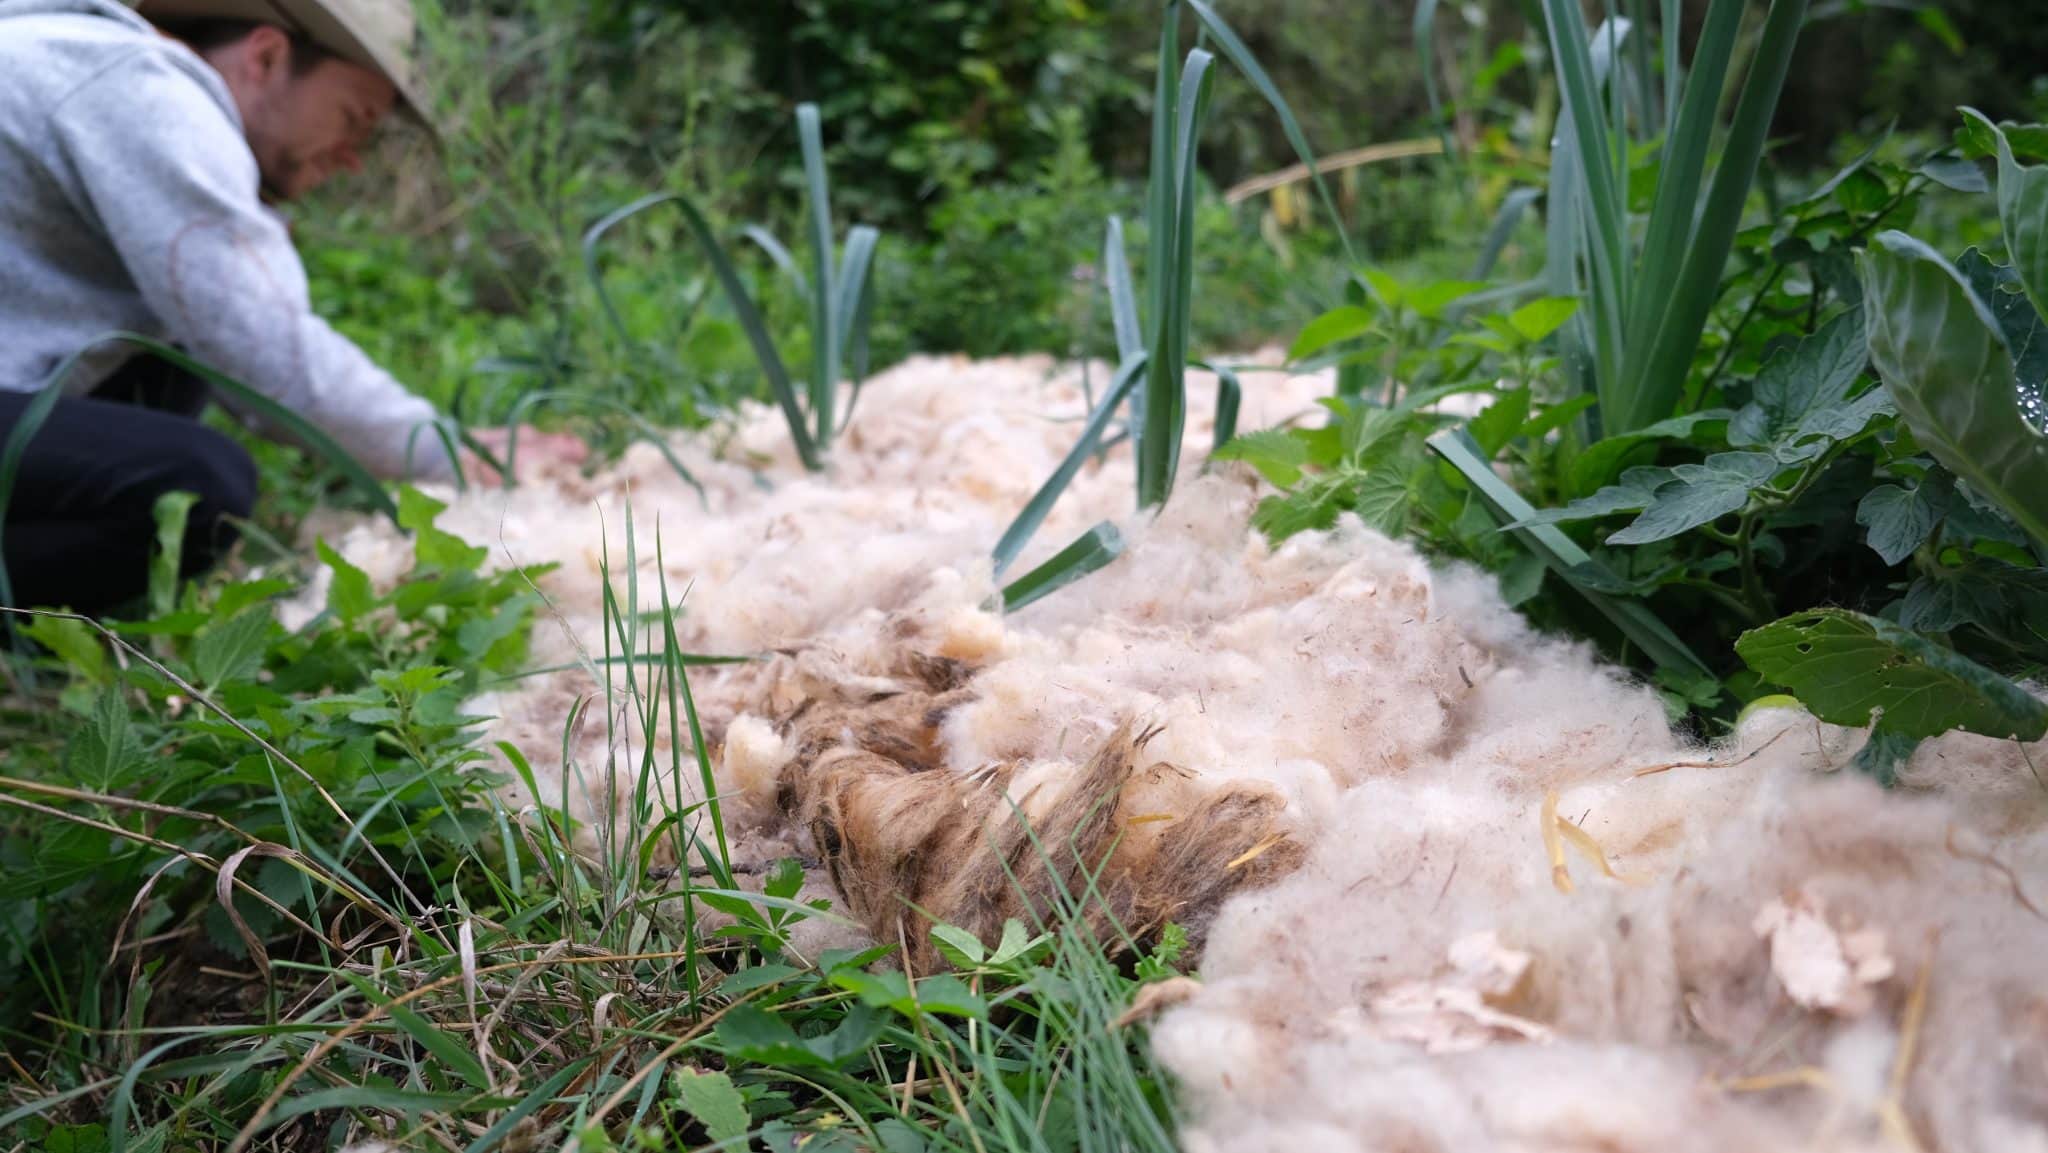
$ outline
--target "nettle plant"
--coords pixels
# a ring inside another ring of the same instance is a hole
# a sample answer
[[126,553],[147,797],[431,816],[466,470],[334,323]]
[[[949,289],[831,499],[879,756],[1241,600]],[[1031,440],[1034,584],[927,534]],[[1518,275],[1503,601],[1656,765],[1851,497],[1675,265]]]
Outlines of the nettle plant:
[[[512,675],[526,662],[528,628],[541,601],[531,581],[543,568],[481,573],[486,552],[434,526],[440,503],[405,488],[395,514],[416,540],[413,569],[388,593],[322,543],[317,550],[333,574],[327,609],[297,630],[279,624],[275,602],[296,586],[278,576],[178,587],[178,551],[191,498],[171,493],[158,506],[160,553],[152,569],[146,620],[103,624],[62,613],[14,613],[43,654],[35,663],[60,676],[70,738],[54,744],[20,741],[3,781],[6,881],[0,892],[0,985],[0,1024],[17,1025],[38,1002],[86,1024],[110,1023],[119,1002],[102,999],[102,981],[127,982],[128,1013],[141,1020],[150,984],[111,965],[105,942],[198,931],[238,960],[261,958],[265,940],[332,913],[335,893],[306,877],[309,858],[370,885],[412,886],[442,904],[457,898],[453,864],[470,853],[502,859],[504,814],[490,799],[497,778],[483,769],[475,718],[461,709],[486,678]],[[240,894],[230,903],[205,899],[215,889]]]

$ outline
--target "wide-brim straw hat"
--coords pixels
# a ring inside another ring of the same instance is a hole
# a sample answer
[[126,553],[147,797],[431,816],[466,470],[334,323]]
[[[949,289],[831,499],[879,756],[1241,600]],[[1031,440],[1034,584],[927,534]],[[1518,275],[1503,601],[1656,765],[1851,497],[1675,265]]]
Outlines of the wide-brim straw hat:
[[411,0],[136,0],[136,11],[150,19],[229,19],[281,26],[343,59],[378,72],[394,85],[403,111],[434,134],[435,126],[420,77],[416,53],[417,20]]

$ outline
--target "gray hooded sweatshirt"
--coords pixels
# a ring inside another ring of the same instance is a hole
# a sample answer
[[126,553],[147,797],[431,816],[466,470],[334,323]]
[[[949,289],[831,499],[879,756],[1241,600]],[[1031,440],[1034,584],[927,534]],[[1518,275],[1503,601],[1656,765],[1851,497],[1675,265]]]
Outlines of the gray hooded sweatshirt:
[[[114,329],[163,338],[305,417],[386,478],[445,479],[451,468],[439,440],[427,429],[437,414],[311,311],[306,274],[281,220],[259,199],[259,172],[228,87],[215,69],[114,0],[0,0],[0,389],[39,389],[64,360]],[[115,344],[92,351],[61,383],[73,396],[91,391],[133,351]]]

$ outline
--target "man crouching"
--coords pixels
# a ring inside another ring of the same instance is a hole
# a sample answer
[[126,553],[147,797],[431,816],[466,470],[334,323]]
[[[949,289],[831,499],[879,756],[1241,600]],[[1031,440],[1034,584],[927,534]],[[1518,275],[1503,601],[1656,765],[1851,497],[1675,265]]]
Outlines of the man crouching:
[[144,0],[139,13],[111,0],[0,0],[0,268],[0,444],[22,420],[36,392],[52,384],[64,392],[22,455],[0,542],[17,603],[104,612],[139,594],[145,585],[156,498],[171,490],[196,493],[183,554],[187,576],[216,562],[255,501],[256,471],[242,448],[196,420],[208,399],[203,381],[103,336],[121,330],[160,338],[303,416],[387,479],[449,480],[456,470],[432,429],[437,413],[311,311],[306,274],[283,222],[268,208],[360,167],[359,151],[395,107],[425,122],[410,55],[415,25],[409,0]]

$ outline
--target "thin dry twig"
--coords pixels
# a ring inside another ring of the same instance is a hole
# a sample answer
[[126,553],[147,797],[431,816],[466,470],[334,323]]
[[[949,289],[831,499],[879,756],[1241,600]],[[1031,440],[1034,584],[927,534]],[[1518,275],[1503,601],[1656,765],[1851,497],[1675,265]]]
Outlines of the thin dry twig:
[[1632,773],[1631,778],[1636,779],[1677,769],[1694,768],[1731,768],[1745,763],[1761,754],[1790,732],[1789,728],[1780,731],[1748,753],[1732,761],[1679,761],[1645,767]]

